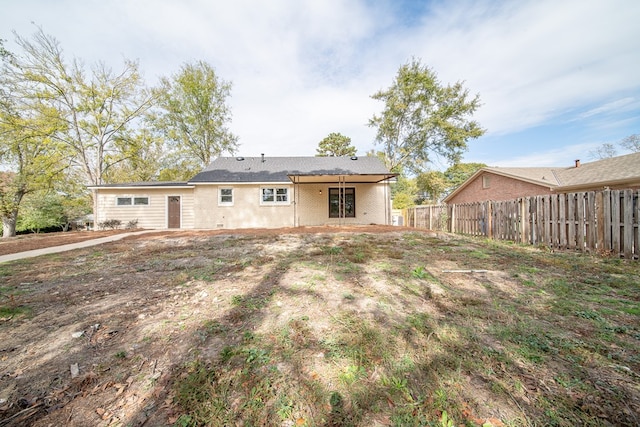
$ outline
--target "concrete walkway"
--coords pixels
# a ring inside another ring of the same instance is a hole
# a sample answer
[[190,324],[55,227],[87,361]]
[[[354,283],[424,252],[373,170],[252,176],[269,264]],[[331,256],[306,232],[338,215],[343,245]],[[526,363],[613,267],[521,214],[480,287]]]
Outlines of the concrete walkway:
[[149,233],[159,231],[157,230],[145,230],[120,234],[99,238],[87,240],[80,242],[57,246],[33,250],[0,256],[0,263],[35,257],[48,254],[51,254],[98,245],[123,239],[126,237]]

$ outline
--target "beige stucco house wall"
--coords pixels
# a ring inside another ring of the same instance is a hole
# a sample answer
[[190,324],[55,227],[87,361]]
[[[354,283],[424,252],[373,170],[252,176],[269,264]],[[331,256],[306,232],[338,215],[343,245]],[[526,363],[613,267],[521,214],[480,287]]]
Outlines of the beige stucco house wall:
[[[197,184],[194,190],[195,201],[194,205],[195,223],[195,228],[205,229],[224,228],[230,229],[239,228],[262,228],[293,227],[294,221],[293,184],[249,184],[235,183],[222,185],[216,184]],[[261,188],[288,188],[288,201],[283,203],[261,203]],[[233,203],[224,203],[220,201],[220,189],[231,189],[233,196]]]
[[343,187],[355,189],[355,196],[356,202],[355,217],[339,218],[329,218],[329,188],[338,188],[338,184],[302,184],[297,186],[299,198],[298,203],[299,207],[297,214],[299,226],[322,225],[376,224],[388,224],[390,220],[390,208],[386,205],[389,198],[389,188],[387,183],[363,184],[353,184],[345,183]]
[[[194,204],[195,228],[205,229],[222,228],[267,228],[326,225],[371,224],[388,224],[388,210],[385,206],[389,191],[388,184],[341,184],[347,187],[355,189],[356,205],[355,217],[343,218],[329,218],[329,188],[337,188],[337,184],[261,184],[236,184],[230,185],[196,185],[194,192]],[[261,188],[274,188],[288,188],[289,199],[287,203],[261,203]],[[220,188],[233,190],[233,203],[225,204],[220,202]]]

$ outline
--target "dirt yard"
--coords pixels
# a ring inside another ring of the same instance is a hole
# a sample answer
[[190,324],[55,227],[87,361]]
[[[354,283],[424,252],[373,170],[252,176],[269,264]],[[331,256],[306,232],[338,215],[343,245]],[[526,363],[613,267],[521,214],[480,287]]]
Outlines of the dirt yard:
[[130,230],[106,230],[104,231],[80,231],[40,234],[29,234],[6,238],[0,238],[0,255],[4,255],[56,246],[66,245],[116,234],[124,233]]
[[[628,284],[638,280],[636,265],[545,253],[532,249],[498,245],[394,227],[276,229],[272,230],[157,232],[70,252],[0,264],[0,426],[57,426],[272,425],[276,426],[349,425],[437,425],[448,412],[458,425],[638,425],[640,408],[638,304],[639,291]],[[21,238],[0,243],[1,254],[69,240],[66,236]],[[606,298],[589,291],[590,298],[564,299],[596,284],[607,284]],[[76,237],[100,237],[100,233],[67,233]],[[589,277],[577,281],[576,270]]]

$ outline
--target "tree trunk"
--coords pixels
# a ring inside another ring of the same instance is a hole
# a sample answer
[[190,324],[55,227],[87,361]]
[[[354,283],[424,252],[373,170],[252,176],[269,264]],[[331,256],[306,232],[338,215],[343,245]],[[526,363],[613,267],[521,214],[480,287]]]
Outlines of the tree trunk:
[[13,237],[16,235],[17,213],[17,209],[16,211],[11,212],[9,216],[3,216],[2,221],[3,229],[2,238]]

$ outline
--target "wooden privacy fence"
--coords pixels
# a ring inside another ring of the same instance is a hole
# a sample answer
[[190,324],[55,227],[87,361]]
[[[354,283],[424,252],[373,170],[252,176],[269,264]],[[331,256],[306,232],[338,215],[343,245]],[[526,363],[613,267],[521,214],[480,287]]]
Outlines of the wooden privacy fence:
[[406,210],[406,224],[411,227],[430,229],[537,245],[543,245],[556,249],[569,249],[618,255],[628,259],[638,259],[640,255],[640,190],[605,190],[596,192],[579,192],[528,197],[505,201],[491,201],[465,204],[418,206]]

